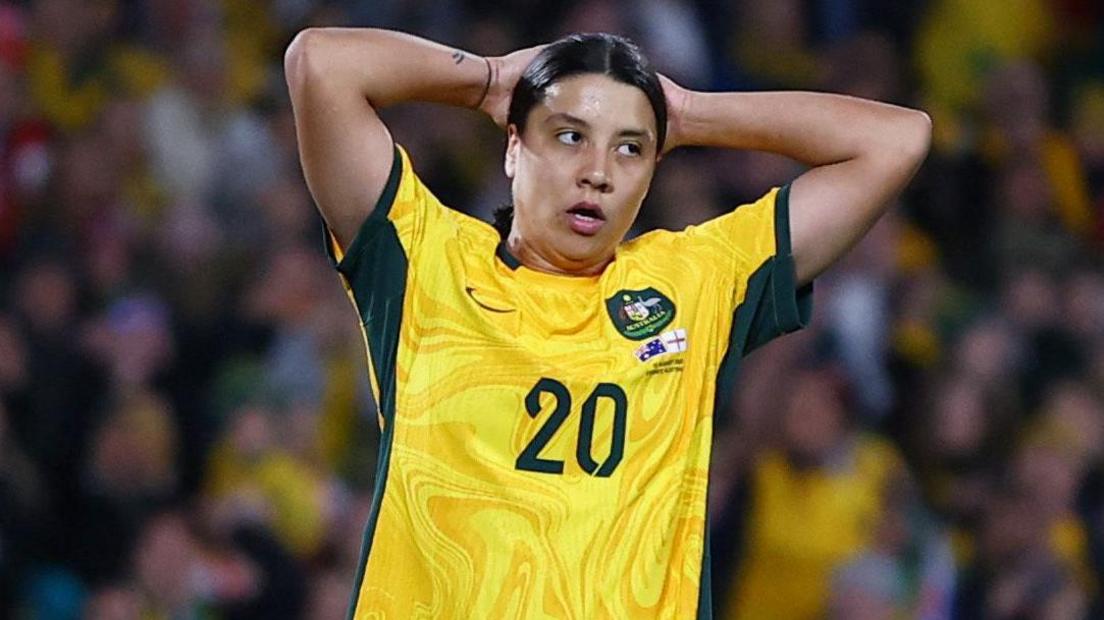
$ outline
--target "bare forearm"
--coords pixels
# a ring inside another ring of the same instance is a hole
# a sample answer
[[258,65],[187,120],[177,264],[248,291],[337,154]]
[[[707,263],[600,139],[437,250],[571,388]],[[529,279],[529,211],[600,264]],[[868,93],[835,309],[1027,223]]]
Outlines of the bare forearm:
[[315,84],[327,88],[351,89],[361,95],[376,109],[404,101],[434,102],[466,107],[477,106],[487,84],[488,66],[481,57],[408,34],[377,29],[318,28],[302,31],[289,48],[285,64],[290,83]]
[[300,157],[309,189],[338,244],[346,248],[381,196],[393,166],[394,141],[376,110],[405,101],[435,102],[479,109],[503,126],[510,92],[520,73],[541,48],[520,49],[505,56],[483,58],[407,34],[375,29],[305,29],[290,45],[285,56],[285,74],[295,119]]
[[926,115],[916,110],[841,95],[805,92],[710,93],[684,91],[678,137],[679,144],[768,151],[785,155],[812,167],[843,162],[868,154],[898,151],[924,141],[928,125]]
[[806,92],[702,93],[681,89],[668,81],[668,99],[674,120],[672,146],[693,145],[768,151],[790,157],[811,167],[792,183],[789,197],[791,244],[798,283],[808,282],[835,262],[866,233],[920,166],[931,143],[931,121],[924,112],[847,96]]

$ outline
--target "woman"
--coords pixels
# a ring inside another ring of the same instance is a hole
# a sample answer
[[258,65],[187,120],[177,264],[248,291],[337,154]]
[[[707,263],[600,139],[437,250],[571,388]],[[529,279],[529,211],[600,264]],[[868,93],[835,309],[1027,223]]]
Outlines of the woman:
[[[705,515],[712,412],[743,353],[775,336],[799,328],[808,319],[809,283],[861,237],[919,166],[929,146],[930,122],[922,112],[840,96],[808,93],[703,93],[686,90],[657,75],[632,43],[609,35],[576,36],[499,57],[481,58],[409,35],[373,29],[313,29],[302,32],[287,50],[286,65],[305,176],[328,228],[327,247],[362,318],[382,433],[375,500],[349,617],[683,617],[711,615]],[[499,230],[442,206],[419,179],[406,152],[394,144],[375,110],[403,101],[430,101],[480,109],[508,131],[504,170],[512,182],[513,212],[500,214]],[[655,231],[623,244],[663,153],[683,144],[760,149],[786,154],[812,167],[791,184],[708,223],[679,232]]]

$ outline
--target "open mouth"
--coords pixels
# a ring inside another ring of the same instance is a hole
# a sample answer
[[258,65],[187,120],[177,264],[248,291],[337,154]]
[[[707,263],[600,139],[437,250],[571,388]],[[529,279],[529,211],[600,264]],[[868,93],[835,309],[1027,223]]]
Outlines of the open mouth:
[[585,220],[605,221],[605,217],[600,207],[586,203],[579,203],[568,210],[568,214],[578,217]]
[[591,236],[597,233],[605,223],[605,216],[600,207],[592,203],[580,202],[569,209],[566,213],[568,220],[569,227],[576,233],[586,236]]

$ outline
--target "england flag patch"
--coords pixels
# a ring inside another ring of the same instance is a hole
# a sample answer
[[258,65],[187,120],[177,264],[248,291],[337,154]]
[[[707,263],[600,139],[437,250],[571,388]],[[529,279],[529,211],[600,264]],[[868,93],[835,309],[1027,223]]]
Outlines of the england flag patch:
[[657,356],[669,353],[677,353],[686,351],[688,342],[685,327],[662,333],[657,337],[645,343],[636,349],[635,354],[639,361],[643,362]]

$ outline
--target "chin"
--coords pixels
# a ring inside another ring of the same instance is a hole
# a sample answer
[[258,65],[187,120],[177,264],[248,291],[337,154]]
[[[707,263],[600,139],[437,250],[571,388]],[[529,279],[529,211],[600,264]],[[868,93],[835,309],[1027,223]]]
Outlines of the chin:
[[606,256],[613,254],[614,249],[596,238],[588,238],[575,235],[576,239],[570,239],[559,247],[561,256],[574,264],[588,266],[600,261]]
[[583,269],[592,267],[603,261],[607,256],[612,257],[614,252],[605,252],[600,248],[572,248],[572,250],[566,250],[560,254],[566,264],[562,266],[567,269]]

